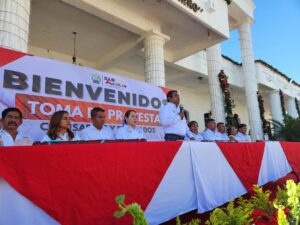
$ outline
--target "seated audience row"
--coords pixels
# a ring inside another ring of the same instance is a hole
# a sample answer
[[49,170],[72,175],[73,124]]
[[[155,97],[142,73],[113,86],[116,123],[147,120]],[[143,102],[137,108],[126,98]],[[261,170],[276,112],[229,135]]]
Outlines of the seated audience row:
[[[180,104],[180,97],[177,91],[173,90],[167,93],[167,102],[160,110],[160,121],[165,133],[165,140],[169,141],[184,140],[211,141],[222,141],[245,142],[250,142],[251,140],[247,132],[247,126],[244,124],[240,124],[238,134],[234,127],[229,127],[226,134],[226,128],[223,122],[216,123],[214,119],[208,119],[205,124],[206,128],[201,135],[198,131],[198,124],[196,121],[192,121],[187,124],[183,108]],[[91,110],[91,125],[75,134],[71,130],[71,119],[69,113],[66,111],[58,111],[54,113],[50,121],[48,130],[44,137],[41,140],[41,142],[59,142],[63,141],[94,140],[113,140],[146,139],[140,129],[136,127],[137,121],[137,115],[135,110],[127,110],[124,115],[123,126],[118,129],[115,136],[110,127],[104,126],[105,122],[105,110],[99,107],[97,107]],[[0,145],[9,146],[14,145],[15,142],[22,139],[32,140],[29,137],[18,132],[18,128],[22,123],[22,112],[16,108],[7,108],[2,113],[2,117],[1,121],[3,127],[0,131]]]
[[251,142],[251,139],[249,135],[247,135],[247,125],[245,124],[240,124],[239,127],[239,132],[237,132],[237,128],[233,126],[230,126],[227,130],[227,134],[226,132],[226,128],[224,123],[220,121],[217,125],[214,119],[208,119],[206,122],[206,128],[205,130],[201,135],[198,131],[198,124],[196,121],[192,121],[188,123],[189,130],[187,134],[187,139],[191,140],[206,141],[221,141],[242,142]]
[[115,137],[110,127],[104,126],[105,122],[105,112],[101,107],[97,107],[91,110],[91,120],[92,124],[88,127],[80,131],[76,135],[70,130],[71,126],[69,113],[66,111],[59,111],[55,112],[50,121],[49,128],[47,134],[42,138],[41,142],[63,141],[92,140],[121,140],[140,139],[144,139],[144,136],[136,126],[137,120],[136,111],[132,110],[127,111],[124,116],[123,127],[119,128]]
[[[226,128],[223,122],[216,123],[214,119],[208,119],[205,124],[206,128],[202,134],[199,134],[198,129],[198,123],[195,121],[191,121],[188,125],[187,123],[183,107],[180,103],[180,96],[177,90],[172,90],[167,93],[167,103],[161,107],[160,112],[160,123],[164,130],[165,134],[165,140],[168,141],[182,140],[213,141],[233,141],[246,142],[251,141],[250,137],[246,134],[247,128],[245,124],[239,124],[239,132],[237,135],[230,134],[230,138],[226,132]],[[235,121],[239,123],[239,119],[237,115],[235,115]]]
[[[91,125],[75,134],[71,130],[71,119],[69,113],[66,111],[58,111],[53,114],[50,121],[48,131],[41,140],[41,142],[58,142],[67,141],[90,140],[114,140],[145,139],[143,133],[136,127],[137,119],[136,111],[132,110],[127,111],[124,116],[123,126],[117,130],[116,136],[109,126],[104,126],[105,122],[105,112],[102,108],[96,107],[91,112]],[[7,108],[2,113],[2,117],[1,122],[4,129],[0,129],[0,146],[10,146],[15,145],[18,140],[28,139],[32,144],[32,140],[29,136],[25,135],[18,131],[18,127],[22,124],[22,112],[16,108]]]

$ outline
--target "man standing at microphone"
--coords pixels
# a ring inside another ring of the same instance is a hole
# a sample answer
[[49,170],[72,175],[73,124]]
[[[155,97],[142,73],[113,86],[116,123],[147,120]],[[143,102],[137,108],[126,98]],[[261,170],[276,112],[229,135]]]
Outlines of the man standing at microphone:
[[167,93],[167,102],[160,110],[160,123],[164,130],[165,134],[165,140],[168,141],[184,140],[186,133],[187,135],[188,129],[185,116],[183,107],[180,104],[180,97],[177,91],[176,90],[172,90]]

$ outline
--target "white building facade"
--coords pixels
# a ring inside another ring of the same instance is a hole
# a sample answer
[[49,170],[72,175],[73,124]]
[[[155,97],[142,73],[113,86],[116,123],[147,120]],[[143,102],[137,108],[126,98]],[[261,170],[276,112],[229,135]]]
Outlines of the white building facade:
[[[279,89],[284,95],[287,113],[293,117],[298,117],[294,98],[300,99],[300,86],[285,75],[263,61],[254,59],[252,39],[251,26],[254,20],[253,13],[255,6],[251,0],[234,0],[229,4],[224,0],[85,0],[0,0],[0,46],[36,55],[71,62],[75,53],[77,64],[144,81],[157,85],[180,91],[182,103],[189,112],[190,119],[197,121],[204,130],[204,114],[210,112],[217,122],[225,121],[224,102],[218,78],[219,70],[224,70],[229,79],[232,95],[235,105],[233,112],[239,115],[242,122],[250,125],[252,140],[262,140],[263,134],[257,97],[257,91],[261,94],[265,101],[266,119],[282,120]],[[221,42],[229,38],[229,32],[238,29],[242,60],[241,65],[221,55]],[[76,32],[76,48],[74,48],[74,36],[72,32]]]

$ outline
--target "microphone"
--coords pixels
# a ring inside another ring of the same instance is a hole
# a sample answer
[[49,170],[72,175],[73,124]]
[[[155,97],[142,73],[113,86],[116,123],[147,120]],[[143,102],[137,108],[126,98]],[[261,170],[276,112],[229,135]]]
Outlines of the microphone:
[[[180,110],[180,114],[182,112],[184,112],[184,108],[182,104],[179,105]],[[183,120],[183,118],[180,119]]]

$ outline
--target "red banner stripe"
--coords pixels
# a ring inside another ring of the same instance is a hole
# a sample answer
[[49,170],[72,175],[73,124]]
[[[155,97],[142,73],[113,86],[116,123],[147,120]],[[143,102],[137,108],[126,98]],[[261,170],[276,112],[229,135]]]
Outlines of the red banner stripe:
[[300,143],[296,142],[280,142],[280,143],[285,154],[290,165],[297,175],[300,176]]
[[137,143],[130,142],[126,143],[86,144],[22,147],[8,147],[0,150],[0,175],[16,190],[44,210],[51,216],[63,225],[88,225],[111,224],[132,224],[132,220],[117,219],[112,216],[117,207],[115,196],[125,194],[127,203],[137,202],[141,204],[142,208],[146,208],[174,157],[183,142],[169,142],[165,143],[157,142]]
[[265,144],[264,142],[259,142],[257,143],[217,143],[220,149],[223,153],[228,162],[243,184],[248,191],[252,191],[253,185],[258,183],[258,179],[261,165],[264,152]]
[[1,67],[18,59],[24,56],[29,55],[29,54],[21,52],[19,52],[4,48],[0,48],[0,67]]

